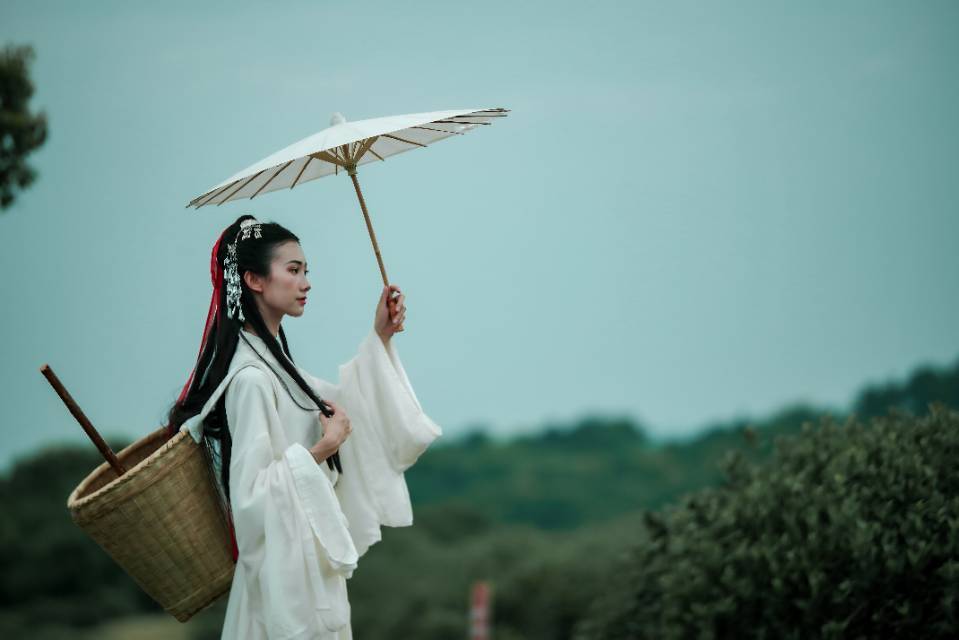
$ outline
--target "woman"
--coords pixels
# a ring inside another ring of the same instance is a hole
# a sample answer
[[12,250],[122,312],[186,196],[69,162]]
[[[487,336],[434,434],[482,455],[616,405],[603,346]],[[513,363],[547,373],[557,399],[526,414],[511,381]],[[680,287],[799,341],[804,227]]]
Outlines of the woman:
[[169,415],[169,431],[186,430],[207,446],[232,519],[234,557],[237,561],[221,638],[235,640],[299,640],[352,638],[346,583],[366,550],[381,538],[380,526],[411,526],[411,503],[403,474],[443,431],[422,411],[391,340],[405,318],[405,297],[394,284],[382,289],[372,328],[353,359],[339,367],[339,382],[334,384],[314,377],[294,364],[281,323],[284,316],[302,317],[310,287],[305,260],[297,237],[278,224],[260,222],[245,214],[223,232],[212,251],[211,267],[214,291],[196,367]]

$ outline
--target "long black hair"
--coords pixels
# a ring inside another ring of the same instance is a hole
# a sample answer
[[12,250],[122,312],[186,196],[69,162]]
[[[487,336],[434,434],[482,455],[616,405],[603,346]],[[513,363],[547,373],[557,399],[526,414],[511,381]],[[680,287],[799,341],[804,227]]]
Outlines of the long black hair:
[[[278,223],[261,223],[259,237],[253,234],[236,242],[237,271],[240,277],[241,289],[240,301],[245,318],[283,368],[323,414],[329,417],[333,412],[305,381],[295,368],[283,327],[279,329],[280,344],[272,337],[260,313],[252,293],[246,285],[243,275],[247,270],[268,279],[271,274],[271,264],[276,246],[289,241],[299,242],[298,237]],[[238,344],[243,323],[237,318],[227,317],[226,288],[221,286],[216,306],[216,316],[201,352],[186,395],[172,406],[168,413],[168,433],[173,436],[185,421],[198,414],[227,374]],[[203,426],[203,439],[211,466],[218,466],[225,500],[229,503],[229,474],[232,444],[225,408],[225,393],[205,418]],[[222,271],[229,244],[235,240],[244,220],[255,219],[251,214],[240,215],[221,235],[216,254],[216,269]],[[342,471],[337,453],[326,459],[329,466]]]

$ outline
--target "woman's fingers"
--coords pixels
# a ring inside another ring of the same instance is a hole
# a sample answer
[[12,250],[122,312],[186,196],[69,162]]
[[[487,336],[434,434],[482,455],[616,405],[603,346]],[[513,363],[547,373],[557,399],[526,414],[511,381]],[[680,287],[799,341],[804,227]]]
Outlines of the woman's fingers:
[[394,331],[398,332],[403,330],[402,325],[404,321],[406,308],[405,303],[405,297],[398,285],[390,284],[383,287],[381,298],[381,302],[385,301],[387,316],[387,322],[394,326]]
[[349,418],[346,414],[345,410],[341,409],[340,405],[331,401],[326,401],[334,410],[334,414],[340,416],[349,423]]
[[405,312],[406,308],[404,303],[405,299],[405,294],[401,294],[394,300],[395,304],[393,311],[394,312],[392,317],[394,324],[400,324],[402,321],[402,316]]
[[382,301],[390,312],[395,312],[402,303],[404,297],[397,285],[391,284],[383,287],[381,298],[381,303]]
[[334,414],[341,413],[339,405],[329,400],[325,400],[325,403],[332,409]]

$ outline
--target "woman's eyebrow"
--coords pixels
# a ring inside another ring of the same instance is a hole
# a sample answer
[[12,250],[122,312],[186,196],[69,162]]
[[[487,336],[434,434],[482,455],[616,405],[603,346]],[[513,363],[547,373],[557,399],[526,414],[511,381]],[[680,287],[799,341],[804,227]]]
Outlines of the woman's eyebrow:
[[306,263],[294,259],[287,262],[287,264],[295,263],[299,265],[304,265],[304,267]]

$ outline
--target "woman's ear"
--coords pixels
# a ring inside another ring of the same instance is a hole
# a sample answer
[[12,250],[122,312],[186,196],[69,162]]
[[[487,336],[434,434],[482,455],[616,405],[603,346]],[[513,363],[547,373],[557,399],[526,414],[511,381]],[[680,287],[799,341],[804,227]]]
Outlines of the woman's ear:
[[258,275],[248,270],[243,273],[243,278],[246,285],[251,291],[262,293],[263,289],[262,278]]

